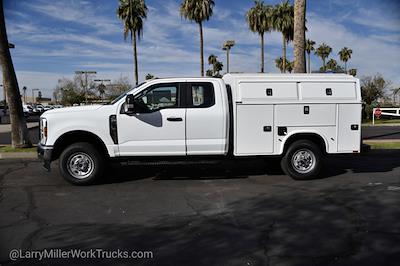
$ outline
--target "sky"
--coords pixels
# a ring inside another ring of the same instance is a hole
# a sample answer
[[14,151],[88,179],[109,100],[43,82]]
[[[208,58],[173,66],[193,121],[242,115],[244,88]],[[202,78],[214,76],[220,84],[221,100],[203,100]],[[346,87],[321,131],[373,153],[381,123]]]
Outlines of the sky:
[[[9,41],[16,46],[11,52],[18,79],[20,89],[26,85],[29,94],[33,88],[40,89],[44,97],[51,97],[58,80],[63,77],[69,78],[73,76],[75,70],[95,70],[97,79],[116,79],[125,76],[133,81],[133,56],[132,47],[129,41],[124,41],[122,22],[115,16],[119,0],[3,0],[6,24]],[[392,81],[393,86],[400,86],[400,0],[307,0],[307,38],[314,40],[318,44],[325,42],[334,49],[329,57],[339,61],[338,53],[344,46],[353,49],[352,57],[348,63],[348,68],[357,68],[359,77],[380,73],[386,78]],[[143,35],[138,45],[139,71],[139,79],[143,81],[146,74],[150,73],[158,77],[185,76],[200,76],[199,53],[199,32],[198,25],[182,18],[179,13],[180,0],[146,0],[148,14],[144,24]],[[249,31],[245,18],[245,12],[255,4],[253,0],[215,0],[213,15],[210,20],[204,23],[205,69],[208,69],[207,56],[214,53],[225,64],[226,54],[221,48],[223,41],[230,39],[235,40],[236,44],[230,52],[230,72],[258,72],[260,68],[260,39],[258,35]],[[278,73],[274,60],[281,56],[282,36],[277,31],[265,34],[265,62],[266,72]],[[321,59],[312,54],[312,69],[318,69],[322,64]],[[288,58],[293,61],[293,45],[289,44]],[[277,4],[280,0],[263,0],[268,4]],[[0,95],[2,100],[2,89]]]

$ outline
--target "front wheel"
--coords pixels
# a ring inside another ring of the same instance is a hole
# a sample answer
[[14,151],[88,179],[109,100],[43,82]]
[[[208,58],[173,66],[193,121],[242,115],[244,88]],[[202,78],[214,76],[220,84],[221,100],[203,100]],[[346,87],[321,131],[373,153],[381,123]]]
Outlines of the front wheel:
[[91,184],[98,180],[102,175],[104,167],[104,158],[100,152],[90,143],[80,142],[82,143],[75,143],[67,147],[60,155],[59,168],[61,174],[64,179],[69,182],[76,185],[86,185]]
[[306,140],[298,140],[291,144],[281,161],[281,166],[283,171],[294,179],[299,180],[305,180],[309,179],[314,178],[319,174],[322,164],[323,159],[323,155],[321,151],[317,145],[313,142]]

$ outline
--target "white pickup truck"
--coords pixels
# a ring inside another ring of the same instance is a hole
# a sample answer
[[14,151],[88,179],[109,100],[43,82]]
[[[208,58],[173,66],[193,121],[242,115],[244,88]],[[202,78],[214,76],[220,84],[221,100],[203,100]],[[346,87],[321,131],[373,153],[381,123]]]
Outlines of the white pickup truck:
[[361,97],[359,80],[349,75],[339,74],[225,74],[222,79],[214,78],[171,78],[150,80],[134,88],[107,105],[96,105],[56,109],[45,112],[41,117],[40,122],[41,139],[38,148],[39,157],[43,159],[45,168],[50,169],[50,162],[59,159],[59,169],[62,176],[68,181],[74,184],[89,184],[100,178],[109,160],[161,163],[169,162],[180,163],[209,160],[229,159],[262,156],[281,156],[281,166],[284,172],[295,179],[306,179],[318,175],[324,154],[359,153],[361,141]]

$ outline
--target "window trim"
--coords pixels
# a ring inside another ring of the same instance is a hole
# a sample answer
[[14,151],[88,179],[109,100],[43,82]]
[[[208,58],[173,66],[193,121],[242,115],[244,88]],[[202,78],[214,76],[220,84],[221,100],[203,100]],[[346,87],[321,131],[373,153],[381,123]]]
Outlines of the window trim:
[[[203,108],[209,108],[215,105],[215,91],[214,84],[211,82],[204,82],[200,81],[198,82],[186,82],[186,103],[185,101],[186,108],[200,109]],[[212,92],[212,100],[209,104],[201,106],[194,106],[193,103],[192,85],[203,85],[206,89],[206,86],[209,86],[211,88]]]
[[183,103],[182,105],[182,93],[184,89],[183,85],[185,84],[181,82],[170,82],[166,83],[160,83],[154,84],[142,90],[133,96],[136,99],[141,95],[145,94],[150,91],[161,87],[176,87],[177,89],[176,102],[177,100],[177,106],[168,107],[164,107],[154,110],[150,110],[146,112],[139,111],[136,113],[152,113],[160,111],[164,109],[178,109],[185,108]]

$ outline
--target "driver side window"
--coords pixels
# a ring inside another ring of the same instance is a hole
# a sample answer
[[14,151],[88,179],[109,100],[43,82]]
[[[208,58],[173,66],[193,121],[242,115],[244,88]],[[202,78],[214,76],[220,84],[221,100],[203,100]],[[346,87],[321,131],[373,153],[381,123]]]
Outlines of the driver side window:
[[151,112],[157,111],[161,109],[178,107],[178,101],[179,97],[178,92],[178,84],[160,84],[141,93],[137,96],[136,101],[144,111]]

